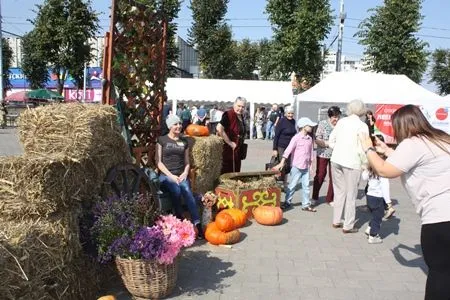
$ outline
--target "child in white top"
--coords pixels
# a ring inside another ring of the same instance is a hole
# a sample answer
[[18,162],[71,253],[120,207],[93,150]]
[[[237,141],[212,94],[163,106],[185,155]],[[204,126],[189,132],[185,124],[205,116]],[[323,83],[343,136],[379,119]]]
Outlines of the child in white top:
[[368,241],[371,244],[382,243],[382,240],[379,234],[382,220],[385,213],[384,204],[384,199],[390,199],[389,188],[389,179],[381,177],[374,173],[370,167],[369,169],[362,171],[362,180],[368,180],[368,187],[366,196],[367,204],[372,215],[372,219],[366,232],[369,236]]

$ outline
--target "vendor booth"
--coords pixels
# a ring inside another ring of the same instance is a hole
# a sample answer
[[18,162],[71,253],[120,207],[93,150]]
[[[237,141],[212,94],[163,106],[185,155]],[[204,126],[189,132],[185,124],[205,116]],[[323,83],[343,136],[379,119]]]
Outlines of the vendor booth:
[[393,142],[391,122],[390,118],[393,112],[400,107],[407,104],[419,105],[431,124],[435,127],[450,132],[450,119],[448,116],[448,110],[450,106],[450,99],[442,97],[428,90],[417,84],[404,75],[392,75],[376,73],[362,72],[337,72],[329,75],[323,80],[307,91],[301,94],[297,95],[295,103],[297,116],[303,116],[315,110],[315,112],[322,107],[327,107],[333,105],[337,105],[344,108],[347,103],[355,99],[360,99],[371,108],[374,110],[376,121],[376,126],[384,136],[388,144]]
[[[210,79],[171,78],[169,77],[166,84],[167,98],[172,101],[172,111],[176,111],[178,102],[190,102],[195,103],[199,102],[207,104],[229,103],[233,103],[238,96],[245,97],[250,106],[250,116],[254,116],[255,112],[255,104],[279,104],[283,105],[292,104],[294,98],[292,93],[291,82],[251,80],[232,80]],[[251,120],[250,127],[250,136],[252,136],[253,124],[253,120]]]

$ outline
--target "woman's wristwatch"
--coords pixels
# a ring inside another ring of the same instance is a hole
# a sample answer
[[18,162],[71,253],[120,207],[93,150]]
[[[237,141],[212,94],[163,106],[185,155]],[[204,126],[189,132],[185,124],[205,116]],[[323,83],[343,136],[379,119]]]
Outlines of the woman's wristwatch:
[[370,147],[368,148],[364,151],[367,156],[367,154],[370,150],[371,151],[376,152],[376,149],[374,147]]

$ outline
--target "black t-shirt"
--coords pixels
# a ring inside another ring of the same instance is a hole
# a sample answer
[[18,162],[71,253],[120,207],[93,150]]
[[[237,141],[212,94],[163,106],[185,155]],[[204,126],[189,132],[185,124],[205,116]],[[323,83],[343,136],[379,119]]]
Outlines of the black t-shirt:
[[279,112],[277,111],[271,111],[269,117],[269,119],[273,124],[279,116]]
[[168,135],[158,137],[158,142],[161,146],[162,152],[161,154],[162,162],[171,173],[177,176],[181,175],[185,168],[185,152],[188,147],[188,143],[185,139],[181,138],[179,140],[175,140],[171,139]]

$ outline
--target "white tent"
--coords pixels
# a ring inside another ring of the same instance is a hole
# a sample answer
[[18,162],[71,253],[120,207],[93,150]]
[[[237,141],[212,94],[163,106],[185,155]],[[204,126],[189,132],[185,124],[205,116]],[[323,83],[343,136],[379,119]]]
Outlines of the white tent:
[[417,84],[404,75],[390,75],[377,73],[359,72],[337,72],[329,75],[316,85],[307,91],[297,96],[297,100],[301,102],[347,103],[355,99],[359,99],[368,104],[422,104],[428,101],[436,101],[434,102],[444,101],[443,97],[428,90]]
[[[172,110],[176,111],[177,101],[185,102],[189,101],[196,102],[223,103],[233,103],[238,96],[245,97],[250,105],[250,115],[253,116],[255,112],[255,104],[291,104],[293,101],[291,82],[270,81],[250,80],[231,80],[209,79],[169,78],[166,84],[167,98],[172,101]],[[252,131],[253,125],[251,123],[250,130]]]

